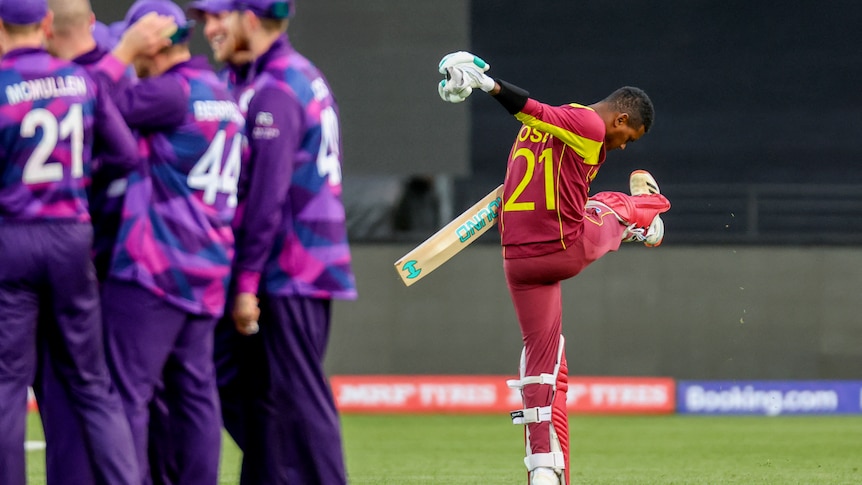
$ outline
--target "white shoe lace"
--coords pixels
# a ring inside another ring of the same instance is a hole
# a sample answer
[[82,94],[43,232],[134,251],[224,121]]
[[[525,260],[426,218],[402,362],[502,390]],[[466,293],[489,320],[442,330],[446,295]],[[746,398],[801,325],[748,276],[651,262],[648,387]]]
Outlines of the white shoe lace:
[[644,242],[647,237],[647,229],[640,227],[636,227],[636,224],[630,224],[624,231],[622,237],[622,242]]

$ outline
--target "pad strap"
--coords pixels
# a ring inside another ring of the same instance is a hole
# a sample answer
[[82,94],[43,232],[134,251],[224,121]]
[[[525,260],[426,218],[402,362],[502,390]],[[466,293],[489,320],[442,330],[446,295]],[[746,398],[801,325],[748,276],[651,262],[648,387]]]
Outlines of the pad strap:
[[552,406],[544,406],[517,410],[510,412],[513,424],[520,425],[551,421],[552,411]]
[[557,469],[565,469],[565,460],[562,452],[549,452],[547,453],[543,453],[531,454],[525,457],[524,460],[526,467],[530,472],[539,467],[545,467]]
[[556,385],[556,375],[544,373],[537,376],[528,376],[521,379],[506,380],[508,388],[522,390],[526,385],[537,384]]

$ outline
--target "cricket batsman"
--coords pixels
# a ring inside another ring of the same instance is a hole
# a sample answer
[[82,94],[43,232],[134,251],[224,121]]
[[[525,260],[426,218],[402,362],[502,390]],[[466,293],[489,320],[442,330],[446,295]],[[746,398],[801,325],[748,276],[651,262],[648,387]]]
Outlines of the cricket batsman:
[[506,278],[524,342],[520,363],[520,378],[507,382],[510,387],[521,390],[524,408],[510,413],[514,424],[525,425],[526,463],[530,485],[569,484],[569,446],[566,402],[567,368],[562,323],[561,282],[576,275],[605,254],[618,249],[622,241],[637,241],[655,247],[663,240],[664,226],[659,215],[671,207],[651,175],[641,169],[631,173],[629,194],[602,191],[589,199],[589,186],[604,162],[608,150],[623,149],[649,132],[654,116],[653,104],[645,92],[635,87],[621,87],[604,99],[588,106],[574,103],[554,107],[530,98],[527,91],[504,81],[487,77],[488,63],[473,54],[461,51],[444,56],[438,70],[447,77],[437,85],[442,100],[453,103],[463,102],[476,88],[488,93],[522,124],[508,157],[499,225]]

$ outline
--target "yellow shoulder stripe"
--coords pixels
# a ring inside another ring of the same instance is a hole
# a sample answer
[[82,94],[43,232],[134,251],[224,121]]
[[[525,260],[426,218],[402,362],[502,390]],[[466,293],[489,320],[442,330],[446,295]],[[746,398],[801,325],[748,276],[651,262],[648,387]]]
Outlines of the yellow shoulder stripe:
[[[584,161],[588,165],[598,165],[600,153],[603,141],[592,140],[560,127],[543,121],[533,116],[523,113],[519,113],[514,116],[524,124],[550,134],[572,148]],[[571,102],[571,106],[587,109],[591,108]]]

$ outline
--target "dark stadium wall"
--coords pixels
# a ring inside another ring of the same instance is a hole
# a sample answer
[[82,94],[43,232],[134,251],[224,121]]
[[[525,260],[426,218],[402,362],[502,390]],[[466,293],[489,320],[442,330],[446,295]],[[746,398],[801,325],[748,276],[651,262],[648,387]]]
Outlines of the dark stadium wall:
[[[635,164],[655,171],[665,183],[828,183],[862,183],[862,171],[856,167],[862,156],[862,96],[857,80],[862,79],[862,51],[855,41],[862,18],[862,9],[853,1],[816,2],[808,1],[763,2],[705,0],[585,2],[554,0],[530,3],[507,0],[473,0],[471,12],[471,48],[491,62],[493,74],[527,88],[534,96],[551,104],[593,103],[621,85],[640,86],[650,94],[656,106],[655,124],[649,135],[620,153],[611,153],[593,188],[617,187]],[[472,156],[475,172],[500,175],[516,128],[489,99],[470,100],[473,119]]]
[[[731,246],[677,247],[667,244],[655,249],[626,245],[563,284],[564,301],[563,324],[568,347],[569,371],[572,375],[668,376],[683,379],[859,379],[862,366],[862,300],[859,296],[859,276],[862,272],[862,248],[782,248]],[[492,245],[473,245],[412,287],[404,287],[391,264],[411,248],[405,245],[358,245],[353,252],[360,299],[336,304],[327,364],[332,374],[515,374],[521,347],[520,335],[504,281],[499,248]]]

